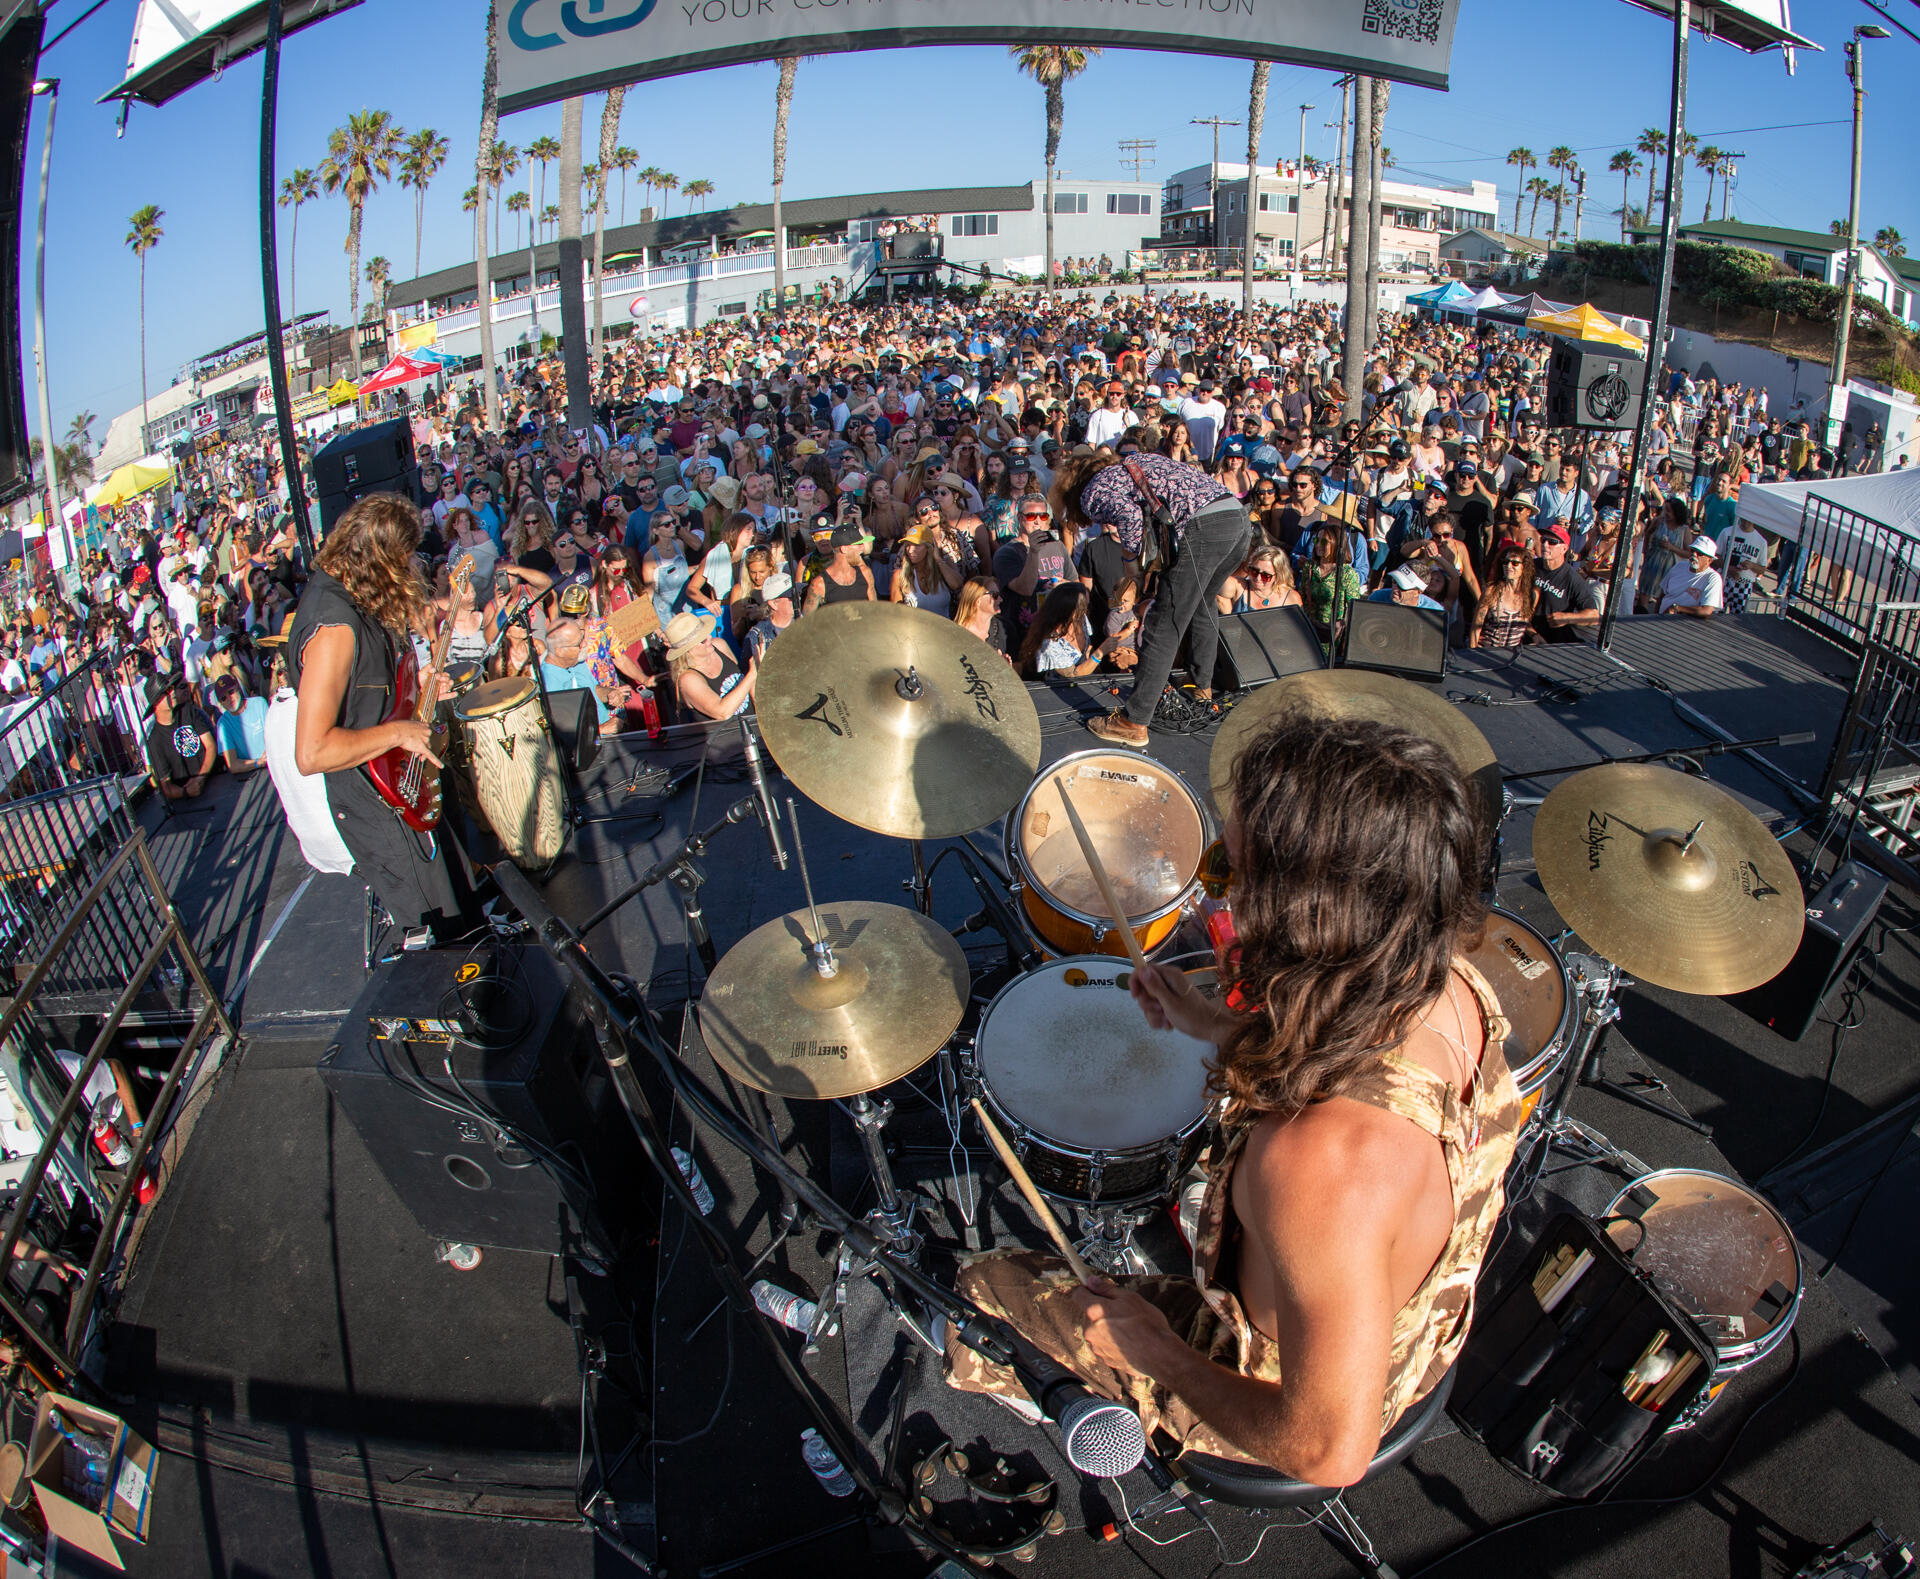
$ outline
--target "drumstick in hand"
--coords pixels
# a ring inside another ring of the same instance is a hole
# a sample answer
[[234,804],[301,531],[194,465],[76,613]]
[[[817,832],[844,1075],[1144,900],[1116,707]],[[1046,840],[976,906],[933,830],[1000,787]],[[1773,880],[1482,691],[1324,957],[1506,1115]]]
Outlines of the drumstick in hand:
[[1068,794],[1064,781],[1057,773],[1051,780],[1059,795],[1086,862],[1125,944],[1127,952],[1136,969],[1145,969],[1148,963],[1097,851]]
[[971,1106],[984,1132],[1040,1222],[1064,1257],[1075,1278],[1084,1285],[1091,1286],[1094,1275],[1074,1248],[1056,1214],[1039,1191],[1025,1168],[979,1100],[974,1097]]

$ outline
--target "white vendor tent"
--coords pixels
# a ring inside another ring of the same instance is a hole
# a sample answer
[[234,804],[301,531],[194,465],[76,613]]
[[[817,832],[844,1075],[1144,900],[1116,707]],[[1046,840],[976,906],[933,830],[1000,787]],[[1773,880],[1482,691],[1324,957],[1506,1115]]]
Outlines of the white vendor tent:
[[1739,492],[1738,511],[1740,519],[1772,537],[1798,541],[1807,499],[1812,495],[1920,541],[1920,468],[1899,471],[1815,481],[1744,485]]

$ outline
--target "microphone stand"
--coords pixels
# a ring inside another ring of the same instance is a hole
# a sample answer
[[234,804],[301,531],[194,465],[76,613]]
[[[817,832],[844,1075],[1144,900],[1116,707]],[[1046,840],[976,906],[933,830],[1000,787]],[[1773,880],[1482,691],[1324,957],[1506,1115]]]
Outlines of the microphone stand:
[[[543,661],[535,647],[531,624],[534,600],[521,601],[516,609],[510,610],[503,631],[518,623],[526,632],[529,656],[545,726],[561,763],[562,777],[568,804],[568,821],[575,830],[590,823],[620,820],[612,816],[588,817],[585,811],[584,797],[579,783],[572,750],[567,749],[556,726],[551,704],[551,694],[544,678]],[[594,715],[597,721],[597,704]]]
[[[1329,463],[1328,471],[1343,466],[1351,481],[1354,471],[1354,457],[1360,445],[1367,439],[1381,419],[1383,413],[1391,409],[1390,401],[1399,393],[1401,385],[1385,392],[1362,426],[1360,432],[1345,443]],[[1336,577],[1333,599],[1330,606],[1328,649],[1331,658],[1334,641],[1334,631],[1350,605],[1344,593],[1343,578]],[[1352,494],[1350,490],[1342,490],[1358,500],[1361,496]],[[1350,559],[1343,554],[1343,564],[1351,564]],[[1363,536],[1370,536],[1361,528]]]

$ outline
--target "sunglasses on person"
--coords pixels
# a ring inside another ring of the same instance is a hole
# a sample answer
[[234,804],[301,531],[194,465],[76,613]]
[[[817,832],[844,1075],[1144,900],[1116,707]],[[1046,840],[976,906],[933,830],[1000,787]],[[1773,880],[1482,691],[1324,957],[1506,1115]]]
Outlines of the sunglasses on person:
[[1269,582],[1275,580],[1275,573],[1271,570],[1255,571],[1251,573],[1251,579],[1263,582]]

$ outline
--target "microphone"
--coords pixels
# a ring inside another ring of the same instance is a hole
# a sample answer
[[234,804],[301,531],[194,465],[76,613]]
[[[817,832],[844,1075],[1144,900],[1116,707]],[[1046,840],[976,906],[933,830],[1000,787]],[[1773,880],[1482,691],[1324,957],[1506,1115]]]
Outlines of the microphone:
[[766,832],[771,854],[776,868],[783,871],[788,868],[789,860],[780,836],[777,809],[770,790],[755,727],[744,708],[740,714],[745,759],[753,788],[758,817]]
[[976,892],[993,927],[1000,932],[1023,970],[1031,970],[1037,967],[1039,959],[1009,906],[988,880],[964,843],[952,847]]
[[483,666],[490,661],[504,641],[509,630],[530,604],[530,596],[523,586],[514,604],[508,611],[506,619],[502,623],[500,629],[484,651],[480,661]]
[[1081,1380],[1015,1332],[1011,1366],[1030,1398],[1058,1428],[1066,1458],[1078,1472],[1096,1478],[1116,1478],[1138,1467],[1147,1453],[1147,1440],[1140,1417],[1129,1407],[1092,1393]]

